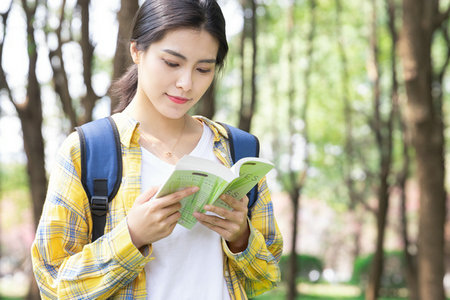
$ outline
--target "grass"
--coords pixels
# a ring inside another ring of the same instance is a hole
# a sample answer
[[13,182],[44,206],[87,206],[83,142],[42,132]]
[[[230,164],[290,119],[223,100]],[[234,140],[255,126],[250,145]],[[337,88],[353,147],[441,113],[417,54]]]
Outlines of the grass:
[[[296,298],[299,300],[364,300],[364,296],[331,296],[317,295],[301,294]],[[268,292],[260,296],[252,298],[252,300],[285,300],[286,296],[285,292],[279,291],[275,292]],[[379,298],[379,300],[404,300],[408,298],[406,298]]]
[[[364,300],[364,296],[359,287],[353,285],[343,284],[315,284],[299,283],[299,289],[301,292],[296,299],[303,300]],[[275,289],[257,297],[252,298],[252,300],[286,300],[286,286],[281,286]],[[404,300],[408,298],[389,298],[379,298],[379,300]]]
[[[364,300],[364,296],[357,286],[345,284],[315,284],[299,283],[299,289],[301,292],[297,298],[297,300]],[[286,300],[286,287],[282,285],[277,288],[257,297],[251,298],[251,300]],[[5,296],[0,293],[0,300],[21,300],[25,298],[19,297]],[[409,299],[406,297],[381,297],[377,300],[404,300]]]

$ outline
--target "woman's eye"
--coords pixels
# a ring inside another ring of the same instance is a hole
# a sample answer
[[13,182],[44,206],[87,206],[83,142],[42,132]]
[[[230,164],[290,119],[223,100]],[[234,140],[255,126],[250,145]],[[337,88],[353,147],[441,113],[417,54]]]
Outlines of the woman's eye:
[[178,67],[179,65],[179,64],[168,61],[163,59],[164,62],[170,67]]
[[212,70],[211,69],[201,68],[197,68],[197,70],[201,73],[208,73]]

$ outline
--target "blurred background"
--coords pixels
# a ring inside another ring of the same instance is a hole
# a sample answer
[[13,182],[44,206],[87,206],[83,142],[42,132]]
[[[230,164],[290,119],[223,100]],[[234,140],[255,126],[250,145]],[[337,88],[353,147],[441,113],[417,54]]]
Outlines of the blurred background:
[[[450,0],[220,0],[226,19],[230,52],[224,69],[193,112],[240,127],[257,135],[261,142],[261,156],[274,161],[277,167],[268,176],[276,217],[285,242],[281,264],[282,280],[278,288],[254,299],[403,299],[442,300],[450,297],[450,228],[447,190],[450,178],[447,174],[448,157],[450,82],[449,72],[450,50]],[[29,251],[45,197],[48,175],[54,162],[54,155],[64,138],[80,124],[109,115],[117,100],[108,95],[109,84],[129,66],[128,36],[133,16],[142,0],[0,0],[0,227],[0,299],[40,299],[32,275]]]

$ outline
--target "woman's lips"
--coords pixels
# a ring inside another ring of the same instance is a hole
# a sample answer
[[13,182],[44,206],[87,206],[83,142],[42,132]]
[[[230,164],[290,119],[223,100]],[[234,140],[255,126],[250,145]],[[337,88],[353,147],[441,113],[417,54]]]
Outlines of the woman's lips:
[[168,94],[166,94],[169,99],[173,102],[179,104],[183,104],[189,101],[190,99],[182,97],[173,96]]

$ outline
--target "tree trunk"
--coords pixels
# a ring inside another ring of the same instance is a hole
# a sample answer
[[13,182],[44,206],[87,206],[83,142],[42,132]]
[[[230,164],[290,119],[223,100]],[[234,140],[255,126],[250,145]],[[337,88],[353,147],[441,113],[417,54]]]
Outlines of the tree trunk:
[[406,182],[409,166],[409,156],[406,141],[404,140],[403,144],[404,149],[403,152],[404,158],[403,169],[399,177],[399,187],[401,191],[401,213],[400,217],[401,221],[401,227],[403,247],[403,251],[405,259],[405,268],[404,272],[408,288],[409,294],[409,300],[419,300],[418,280],[416,257],[410,253],[410,246],[408,230],[407,213],[406,205],[407,201],[406,192]]
[[[131,57],[129,49],[129,43],[131,36],[132,27],[133,23],[132,21],[138,9],[139,5],[137,0],[121,0],[121,8],[117,14],[117,18],[119,26],[116,45],[116,49],[114,59],[113,74],[112,79],[117,80],[126,70],[132,63]],[[120,100],[110,95],[111,99],[111,112],[113,112]]]
[[377,300],[381,284],[381,278],[383,273],[384,257],[384,241],[387,215],[389,203],[389,188],[388,177],[391,171],[392,149],[392,126],[395,113],[395,108],[394,103],[396,99],[396,92],[395,67],[394,65],[393,91],[391,95],[391,102],[389,115],[387,121],[383,120],[381,109],[381,104],[380,69],[378,56],[379,54],[377,30],[377,0],[372,0],[371,38],[370,39],[372,59],[369,68],[369,75],[373,84],[374,104],[374,116],[372,125],[375,135],[380,161],[379,166],[377,196],[378,200],[376,248],[371,265],[370,277],[366,291],[366,300]]
[[297,284],[296,280],[297,278],[297,274],[299,270],[297,262],[297,241],[298,233],[297,235],[298,228],[299,218],[298,218],[300,194],[299,190],[293,189],[290,195],[292,205],[293,203],[292,212],[292,216],[293,220],[292,223],[292,227],[291,246],[289,259],[288,266],[289,266],[287,279],[288,283],[288,287],[287,300],[295,300],[297,296]]
[[380,186],[378,194],[379,206],[377,216],[377,229],[376,248],[371,265],[371,269],[370,274],[368,285],[366,291],[366,300],[374,300],[378,299],[378,296],[380,287],[381,277],[383,272],[384,256],[384,240],[386,224],[386,218],[388,207],[388,201],[389,195],[387,191],[387,177],[379,178],[383,181]]
[[445,163],[444,158],[444,141],[442,113],[442,104],[434,100],[432,94],[432,85],[433,73],[431,55],[432,40],[439,14],[439,0],[403,0],[403,28],[401,45],[403,68],[407,98],[407,120],[415,153],[416,171],[420,194],[418,253],[418,259],[419,289],[420,299],[445,300],[445,294],[443,285],[444,269],[444,229],[446,209],[446,192],[444,186]]
[[[37,226],[41,215],[46,193],[47,184],[45,168],[44,143],[42,133],[42,124],[43,120],[42,113],[41,90],[36,74],[36,68],[38,56],[37,49],[37,45],[34,36],[35,31],[34,24],[34,17],[38,5],[37,2],[30,4],[25,0],[21,0],[22,5],[26,18],[27,42],[28,56],[29,61],[28,68],[28,78],[26,94],[26,99],[19,104],[14,100],[3,70],[1,68],[1,78],[5,79],[2,85],[9,93],[10,99],[18,114],[21,124],[23,135],[24,148],[27,159],[27,171],[32,203],[34,225]],[[38,290],[34,287],[34,276],[31,276],[31,287],[26,299],[40,299]]]
[[[34,38],[34,31],[32,22],[34,13],[32,15],[27,12],[27,29],[29,56],[28,85],[27,90],[27,100],[23,105],[17,106],[17,110],[21,123],[23,135],[24,148],[27,158],[27,170],[33,210],[33,218],[36,229],[42,212],[47,186],[45,166],[44,143],[42,133],[42,121],[43,123],[42,111],[41,92],[39,83],[36,76],[37,50],[36,44]],[[32,272],[30,282],[31,282],[27,297],[28,300],[40,299],[39,292]]]
[[[290,186],[289,187],[289,194],[292,205],[292,225],[291,246],[288,267],[289,265],[287,280],[287,300],[295,300],[297,296],[297,284],[296,280],[299,266],[297,264],[297,253],[298,245],[297,245],[299,216],[298,212],[300,207],[300,191],[297,187],[295,172],[289,169]],[[289,43],[288,58],[289,71],[288,94],[288,99],[289,105],[288,112],[289,134],[291,142],[289,146],[289,157],[290,161],[289,166],[293,165],[292,164],[294,153],[292,137],[295,133],[294,128],[294,119],[296,114],[295,110],[296,94],[295,76],[296,70],[294,70],[294,52],[295,54],[293,39],[295,28],[295,20],[294,16],[295,6],[295,0],[288,9],[288,39]]]
[[402,136],[403,158],[402,168],[398,175],[397,183],[400,190],[400,209],[401,235],[403,243],[403,250],[405,261],[404,273],[409,293],[408,297],[411,300],[419,300],[417,276],[416,257],[411,254],[410,249],[410,245],[408,229],[407,210],[407,204],[406,183],[409,176],[409,168],[410,162],[409,151],[409,145],[407,139],[407,135],[406,128],[403,121],[398,96],[397,63],[397,57],[396,53],[398,41],[398,34],[396,26],[397,9],[394,0],[387,0],[387,10],[389,18],[389,30],[392,42],[391,53],[392,92],[392,98],[400,131]]
[[[298,249],[297,241],[298,237],[297,228],[300,223],[298,213],[301,207],[301,202],[302,190],[305,184],[306,179],[309,166],[309,157],[308,146],[309,142],[308,131],[308,111],[310,100],[310,83],[313,61],[314,41],[316,29],[316,0],[309,0],[309,7],[311,16],[307,42],[306,58],[308,62],[307,68],[305,70],[303,83],[304,87],[303,104],[299,113],[300,118],[304,125],[301,134],[304,141],[304,155],[302,158],[296,157],[295,144],[293,140],[289,148],[289,166],[293,166],[293,159],[301,159],[304,165],[303,170],[299,171],[289,170],[289,193],[293,207],[292,241],[289,262],[290,269],[289,270],[287,299],[291,300],[295,300],[297,296],[296,276],[301,266],[297,265],[297,260],[296,260]],[[290,134],[291,139],[296,134],[295,130],[296,112],[296,87],[294,75],[296,73],[294,56],[295,52],[294,47],[293,38],[295,30],[295,19],[294,14],[296,5],[294,0],[289,8],[288,25],[288,40],[290,41],[288,54],[289,76],[289,85],[288,89],[289,107],[288,118]]]
[[96,102],[99,98],[94,91],[92,85],[92,74],[94,51],[94,47],[90,40],[90,30],[89,24],[90,14],[89,12],[90,0],[78,0],[78,5],[81,11],[81,39],[79,43],[82,51],[83,73],[84,84],[86,88],[86,94],[82,97],[81,101],[84,111],[79,124],[83,124],[92,120],[92,115],[94,107]]
[[37,46],[34,37],[34,31],[33,22],[37,4],[32,7],[24,0],[22,0],[22,5],[26,15],[27,27],[27,46],[29,58],[28,73],[28,79],[25,102],[19,104],[12,98],[10,99],[18,114],[21,123],[23,134],[24,148],[27,159],[27,171],[33,207],[33,212],[34,224],[37,225],[42,212],[43,203],[44,203],[47,185],[44,154],[44,143],[41,130],[43,119],[42,114],[41,91],[39,83],[36,76],[36,67],[38,55],[37,52]]
[[[245,109],[246,97],[246,83],[245,60],[246,62],[245,55],[245,46],[247,38],[249,23],[248,19],[245,14],[247,7],[247,0],[240,0],[243,12],[244,10],[243,17],[243,26],[240,38],[240,46],[239,50],[240,62],[240,78],[241,82],[240,89],[240,109],[241,111]],[[239,122],[240,122],[242,111],[239,117]]]
[[49,59],[51,67],[52,67],[53,75],[54,90],[58,95],[60,99],[62,106],[63,111],[66,116],[70,121],[72,129],[79,125],[78,122],[76,113],[74,108],[72,104],[72,99],[69,91],[69,87],[68,78],[63,57],[63,53],[62,48],[64,42],[63,42],[61,34],[65,14],[66,0],[63,0],[61,6],[59,19],[59,23],[58,27],[55,32],[58,42],[58,47],[54,50],[49,50]]
[[210,119],[214,117],[216,107],[215,104],[215,93],[216,79],[214,79],[212,83],[203,96],[195,108],[195,114],[198,114],[206,117]]
[[[34,224],[37,226],[41,215],[46,193],[47,185],[45,167],[44,144],[41,130],[42,126],[42,115],[41,106],[40,91],[30,80],[28,81],[29,89],[28,96],[29,101],[25,108],[19,108],[18,113],[22,127],[24,148],[27,158],[27,171],[33,207]],[[37,80],[35,83],[38,85]]]
[[[257,20],[256,9],[257,7],[256,0],[246,0],[250,2],[251,8],[251,12],[250,25],[251,23],[250,31],[252,47],[251,74],[250,81],[250,103],[246,102],[245,91],[245,81],[244,72],[245,68],[244,59],[245,55],[244,48],[246,36],[247,30],[246,32],[245,25],[246,21],[244,19],[244,24],[243,35],[241,43],[241,52],[242,58],[241,62],[242,64],[241,69],[242,73],[241,102],[241,106],[238,127],[243,130],[250,131],[251,127],[251,123],[256,104],[257,91],[256,90],[256,82],[257,48]],[[245,11],[245,5],[244,8]]]

